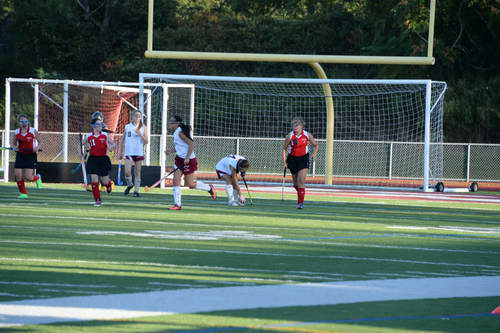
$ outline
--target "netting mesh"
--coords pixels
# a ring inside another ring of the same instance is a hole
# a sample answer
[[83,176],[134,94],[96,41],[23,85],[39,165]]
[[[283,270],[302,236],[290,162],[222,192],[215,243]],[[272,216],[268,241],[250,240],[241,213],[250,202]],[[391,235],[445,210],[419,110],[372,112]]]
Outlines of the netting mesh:
[[[201,79],[193,77],[172,79],[158,74],[154,79],[146,79],[147,83],[155,82],[162,85],[148,86],[144,109],[150,109],[150,156],[152,165],[162,164],[165,157],[161,145],[171,145],[170,134],[162,141],[163,118],[167,115],[179,115],[194,126],[195,150],[199,160],[200,177],[213,177],[215,163],[226,155],[236,153],[246,156],[251,162],[251,175],[254,179],[280,181],[282,173],[281,151],[284,138],[291,130],[291,119],[301,117],[306,123],[305,129],[315,136],[319,144],[319,156],[310,167],[307,182],[323,183],[327,162],[333,162],[334,183],[385,184],[389,181],[402,180],[404,184],[420,185],[424,170],[424,149],[426,106],[426,82],[333,80],[328,82],[334,107],[334,141],[333,156],[326,155],[328,118],[323,83],[316,80],[247,81],[237,78],[231,80]],[[139,108],[139,90],[137,85],[116,87],[109,83],[86,85],[72,83],[68,85],[67,95],[68,115],[68,162],[79,161],[79,148],[78,133],[90,131],[90,115],[96,111],[102,111],[107,127],[117,132],[114,139],[118,141],[131,112]],[[44,151],[40,156],[42,161],[62,161],[65,138],[63,130],[64,83],[11,82],[11,129],[16,127],[14,115],[25,112],[33,120],[35,104],[38,104],[38,127]],[[429,129],[430,136],[429,161],[431,179],[441,179],[443,175],[443,107],[446,84],[442,82],[432,82],[430,98]],[[184,84],[194,84],[194,98],[192,88]]]
[[[67,91],[68,115],[68,162],[75,162],[79,161],[80,146],[79,141],[79,133],[86,133],[91,131],[90,123],[92,114],[97,111],[102,113],[107,128],[114,132],[111,137],[114,141],[118,142],[129,119],[130,112],[139,109],[138,97],[140,89],[128,87],[117,87],[109,85],[92,85],[68,84]],[[11,127],[16,128],[17,124],[14,116],[21,113],[27,114],[33,125],[37,125],[41,145],[43,149],[43,154],[39,154],[39,161],[45,161],[58,162],[63,161],[64,141],[64,102],[65,91],[63,83],[23,82],[12,82],[11,87],[12,112]],[[38,112],[35,112],[36,104],[38,105]]]
[[[202,166],[210,170],[219,157],[237,152],[251,159],[253,172],[263,174],[281,174],[281,145],[285,136],[291,129],[290,121],[299,116],[305,121],[306,127],[320,142],[320,155],[310,171],[311,175],[325,175],[325,143],[327,128],[327,117],[325,95],[321,82],[309,82],[284,82],[246,81],[240,78],[219,80],[191,76],[183,78],[159,75],[155,78],[147,78],[152,82],[175,83],[190,83],[196,85],[194,127],[197,140],[197,152]],[[340,177],[392,179],[397,178],[419,179],[423,177],[426,84],[422,81],[410,83],[357,81],[351,80],[344,82],[337,80],[329,83],[334,105],[334,151],[333,160],[334,176]],[[431,89],[430,138],[430,178],[438,179],[442,178],[443,102],[446,83],[433,81]],[[309,181],[315,180],[310,176]]]

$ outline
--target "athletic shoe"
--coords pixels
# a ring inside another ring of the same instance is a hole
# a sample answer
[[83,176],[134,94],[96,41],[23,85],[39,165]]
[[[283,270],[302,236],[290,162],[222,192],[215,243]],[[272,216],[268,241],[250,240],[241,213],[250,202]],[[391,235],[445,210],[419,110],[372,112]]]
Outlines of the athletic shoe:
[[140,197],[140,194],[138,192],[134,192],[133,195],[133,197]]
[[233,207],[240,206],[240,204],[236,201],[232,201],[228,202],[229,207],[230,206],[235,206]]
[[37,174],[38,178],[35,183],[37,188],[37,189],[41,189],[43,186],[41,176],[40,174]]
[[304,208],[304,204],[303,203],[299,203],[298,205],[297,203],[297,209],[303,209]]
[[111,193],[112,192],[113,182],[111,181],[110,180],[106,186],[106,191],[107,193]]
[[175,205],[167,209],[170,210],[181,210],[182,208],[181,206]]
[[95,207],[99,207],[102,206],[102,201],[98,200],[100,201],[96,201],[94,205]]
[[18,199],[26,199],[28,198],[28,194],[22,193],[18,195]]
[[209,191],[208,191],[212,198],[212,200],[216,200],[217,195],[216,197],[215,187],[211,184],[209,185],[210,189]]
[[124,192],[124,195],[128,195],[130,191],[134,186],[132,184],[131,186],[127,186]]

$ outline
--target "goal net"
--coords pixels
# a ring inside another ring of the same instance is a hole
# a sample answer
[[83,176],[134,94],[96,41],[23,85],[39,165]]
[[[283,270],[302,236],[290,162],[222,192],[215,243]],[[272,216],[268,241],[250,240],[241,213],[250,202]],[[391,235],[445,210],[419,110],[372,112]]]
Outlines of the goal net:
[[[253,181],[280,182],[283,176],[281,153],[284,138],[291,130],[291,119],[299,117],[305,121],[305,129],[314,135],[319,144],[319,155],[310,166],[307,183],[328,184],[328,165],[331,165],[333,185],[377,185],[407,187],[427,187],[431,181],[441,180],[443,171],[443,106],[446,83],[426,80],[338,80],[219,77],[155,74],[140,74],[140,82],[169,83],[189,83],[195,85],[194,113],[183,113],[184,118],[192,123],[194,128],[195,150],[199,159],[200,177],[210,178],[215,176],[214,166],[219,159],[227,155],[236,153],[246,156],[252,164],[247,177]],[[334,108],[328,109],[329,100]],[[329,144],[333,144],[333,149],[327,149]]]

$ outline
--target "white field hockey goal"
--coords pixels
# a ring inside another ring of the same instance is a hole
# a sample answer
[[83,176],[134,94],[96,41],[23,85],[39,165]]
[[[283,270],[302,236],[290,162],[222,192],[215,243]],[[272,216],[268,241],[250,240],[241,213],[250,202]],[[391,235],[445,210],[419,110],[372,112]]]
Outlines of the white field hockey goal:
[[[23,79],[19,78],[7,78],[6,82],[5,125],[2,138],[2,145],[8,147],[14,134],[14,130],[17,126],[16,115],[26,114],[32,122],[32,126],[38,130],[43,152],[39,154],[39,162],[80,162],[80,150],[79,133],[91,132],[90,120],[93,113],[99,111],[103,114],[106,127],[113,131],[112,138],[115,142],[119,142],[131,112],[141,109],[150,135],[150,144],[145,146],[145,165],[161,165],[161,175],[165,172],[165,154],[167,130],[166,122],[169,112],[187,111],[187,115],[193,113],[194,86],[190,84],[140,84],[136,82],[121,82]],[[15,155],[8,150],[2,150],[1,176],[3,181],[8,181],[9,165],[14,159]],[[113,163],[118,163],[117,156],[111,155]]]
[[284,138],[291,130],[291,119],[301,117],[306,123],[305,128],[317,138],[320,146],[318,158],[312,163],[307,179],[308,183],[360,186],[369,185],[419,189],[426,191],[434,191],[433,185],[443,178],[443,108],[446,83],[427,80],[335,80],[198,76],[141,73],[139,82],[146,84],[191,84],[195,85],[194,113],[187,113],[185,109],[179,113],[194,127],[195,150],[199,160],[200,176],[214,177],[213,167],[218,160],[226,155],[237,153],[245,156],[252,162],[247,178],[257,182],[281,182],[283,171],[281,159],[281,149]]

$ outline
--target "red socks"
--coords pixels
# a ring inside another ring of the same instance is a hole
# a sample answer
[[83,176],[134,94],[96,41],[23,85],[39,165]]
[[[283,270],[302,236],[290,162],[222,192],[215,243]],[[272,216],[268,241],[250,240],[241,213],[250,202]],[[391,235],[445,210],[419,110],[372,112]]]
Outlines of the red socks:
[[17,185],[20,193],[25,194],[27,194],[27,191],[25,187],[25,182],[23,181],[17,181]]
[[298,188],[297,192],[298,198],[297,204],[298,202],[299,204],[304,202],[305,194],[305,188]]
[[101,201],[100,197],[100,193],[99,184],[98,182],[92,182],[91,187],[92,185],[92,193],[95,200],[96,201]]

